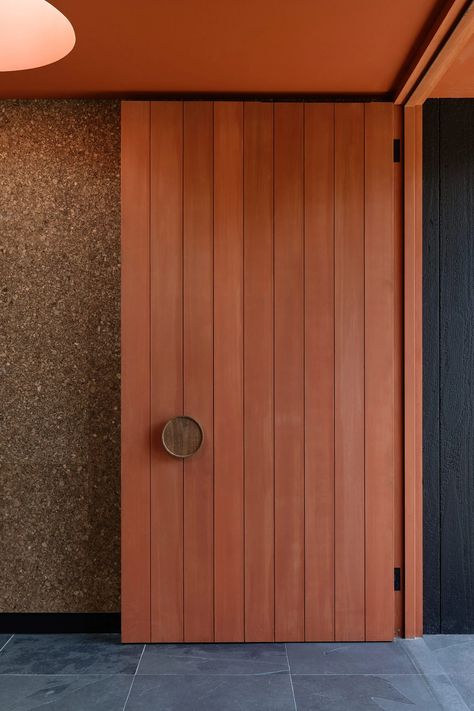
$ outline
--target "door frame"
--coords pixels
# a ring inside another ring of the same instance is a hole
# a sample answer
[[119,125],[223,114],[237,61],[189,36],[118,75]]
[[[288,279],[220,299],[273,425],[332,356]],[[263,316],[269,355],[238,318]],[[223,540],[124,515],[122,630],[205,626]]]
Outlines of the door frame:
[[422,255],[423,235],[422,212],[423,184],[423,137],[422,132],[423,104],[431,95],[438,82],[468,42],[474,39],[474,3],[467,3],[463,0],[455,0],[432,29],[400,85],[394,103],[404,106],[404,437],[404,485],[404,538],[405,568],[404,607],[405,637],[415,637],[423,635],[423,470],[422,447],[423,415],[422,390],[423,377],[422,358],[422,274],[423,266]]

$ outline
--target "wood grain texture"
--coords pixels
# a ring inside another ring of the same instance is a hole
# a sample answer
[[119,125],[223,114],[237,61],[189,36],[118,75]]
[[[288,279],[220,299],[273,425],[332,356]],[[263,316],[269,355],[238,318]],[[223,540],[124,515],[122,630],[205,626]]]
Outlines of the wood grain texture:
[[334,641],[334,372],[334,104],[306,104],[305,109],[305,611],[305,637],[307,641]]
[[150,383],[150,282],[149,278],[150,248],[149,216],[150,212],[150,106],[148,102],[123,102],[122,107],[122,291],[121,314],[122,323],[121,344],[122,363],[121,368],[122,391],[121,396],[122,420],[121,460],[122,468],[122,509],[121,513],[122,533],[122,641],[127,642],[150,641]]
[[183,408],[182,279],[182,150],[182,102],[152,102],[151,107],[151,207],[150,214],[151,236],[151,418],[152,440],[151,475],[151,575],[152,641],[175,641],[183,638],[183,464],[169,456],[164,449],[161,439],[162,428],[167,420],[181,413]]
[[214,105],[214,435],[215,565],[215,641],[244,641],[244,496],[243,451],[243,106],[241,102],[219,102]]
[[275,326],[274,348],[275,368],[275,640],[304,640],[304,225],[304,166],[303,143],[304,117],[302,104],[275,104],[274,152],[275,160],[274,188],[275,240],[274,252]]
[[214,528],[213,433],[214,425],[213,380],[214,374],[213,337],[213,108],[210,102],[185,102],[184,107],[184,367],[184,413],[196,418],[203,426],[204,442],[199,452],[184,463],[184,641],[214,641]]
[[422,160],[422,107],[406,107],[404,112],[405,160],[405,223],[404,260],[404,289],[405,303],[404,314],[405,412],[404,416],[405,442],[405,637],[413,637],[422,635],[422,418],[422,394],[421,389],[422,367]]
[[273,367],[273,104],[248,102],[244,108],[244,334],[245,494],[245,641],[250,642],[274,641],[274,452]]
[[474,498],[474,465],[472,451],[474,436],[473,390],[472,377],[474,365],[474,248],[472,240],[474,232],[474,101],[440,101],[439,126],[439,165],[440,193],[439,218],[439,288],[440,322],[439,326],[440,380],[439,384],[440,424],[440,512],[441,634],[472,633],[474,629],[474,523],[472,513]]
[[393,216],[393,108],[391,104],[375,103],[365,105],[365,543],[366,547],[365,582],[366,607],[365,636],[367,641],[392,640],[394,632],[394,595],[392,578],[394,565],[394,417],[395,395],[394,380],[395,374],[394,339],[394,259]]
[[439,379],[440,361],[440,243],[439,199],[440,187],[439,159],[440,147],[439,122],[439,101],[428,101],[423,108],[423,302],[423,475],[424,479],[423,500],[424,505],[423,522],[424,613],[423,628],[425,633],[437,634],[441,633],[440,501],[440,383]]
[[[394,474],[395,478],[394,491],[394,567],[400,568],[402,575],[401,590],[395,592],[395,636],[403,636],[404,630],[404,598],[403,591],[404,581],[403,577],[404,565],[404,470],[403,387],[403,378],[404,374],[403,365],[403,149],[401,160],[393,163],[393,193],[394,209],[393,213],[394,245],[395,296],[394,305],[394,344],[395,368],[394,383],[395,391],[394,414]],[[403,148],[403,108],[394,106],[394,137],[400,139]]]
[[365,586],[364,455],[364,106],[360,104],[337,104],[335,110],[335,523],[335,640],[352,641],[363,640],[365,636]]

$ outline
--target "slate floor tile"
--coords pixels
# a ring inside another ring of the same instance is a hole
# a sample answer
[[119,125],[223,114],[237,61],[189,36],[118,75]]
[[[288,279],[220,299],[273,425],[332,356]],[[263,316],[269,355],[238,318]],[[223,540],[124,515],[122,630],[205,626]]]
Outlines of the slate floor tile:
[[461,671],[460,673],[450,674],[449,678],[451,682],[457,690],[464,701],[469,710],[474,711],[474,673],[464,673]]
[[425,643],[442,669],[450,674],[454,674],[460,672],[465,672],[474,674],[474,635],[427,635],[423,637]]
[[180,676],[175,675],[151,676],[136,676],[125,711],[294,711],[294,704],[289,673],[277,673],[263,676],[230,676],[202,675]]
[[284,644],[157,644],[147,645],[139,666],[138,674],[222,674],[226,675],[241,674],[264,674],[273,672],[288,671],[288,666],[285,648]]
[[[435,680],[415,675],[341,675],[303,675],[293,677],[294,692],[298,711],[381,711],[441,711],[459,711],[457,693],[445,676]],[[448,699],[447,705],[441,704],[437,696],[438,685],[443,685],[443,697]]]
[[292,643],[287,645],[291,674],[416,674],[416,669],[405,652],[397,642],[388,643]]
[[0,651],[4,649],[7,643],[11,640],[12,636],[11,634],[0,634]]
[[15,635],[0,655],[0,674],[134,674],[144,645],[121,645],[119,634],[77,634],[65,635]]
[[111,676],[77,675],[54,676],[32,675],[5,675],[0,677],[0,710],[5,711],[32,711],[39,708],[45,708],[49,711],[122,711],[132,682],[133,677],[124,675]]

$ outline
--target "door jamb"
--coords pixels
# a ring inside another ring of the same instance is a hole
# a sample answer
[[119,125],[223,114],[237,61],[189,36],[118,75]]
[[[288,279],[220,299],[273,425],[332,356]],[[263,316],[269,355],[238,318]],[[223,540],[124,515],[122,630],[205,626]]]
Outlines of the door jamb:
[[423,139],[422,134],[423,104],[458,54],[474,36],[474,3],[464,3],[460,0],[454,0],[436,28],[431,33],[418,58],[396,95],[395,103],[404,105],[404,439],[404,506],[405,510],[404,533],[405,542],[404,637],[414,637],[423,635],[423,486],[422,441],[423,414],[422,401],[422,252],[423,233],[422,218],[423,174]]

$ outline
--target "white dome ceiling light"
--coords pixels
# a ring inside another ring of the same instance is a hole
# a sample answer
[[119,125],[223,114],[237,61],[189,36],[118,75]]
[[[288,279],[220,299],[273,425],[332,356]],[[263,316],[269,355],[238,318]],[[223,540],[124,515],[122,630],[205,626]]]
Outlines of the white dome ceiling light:
[[51,64],[61,59],[71,52],[75,44],[76,39],[74,29],[68,19],[58,10],[45,0],[0,0],[0,71],[4,72],[31,69]]

